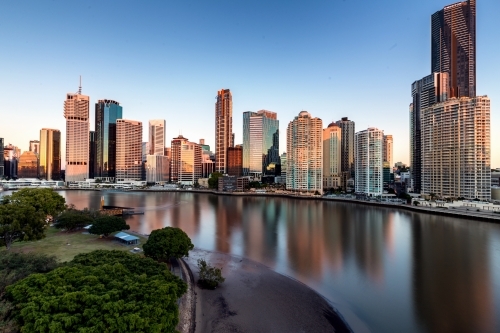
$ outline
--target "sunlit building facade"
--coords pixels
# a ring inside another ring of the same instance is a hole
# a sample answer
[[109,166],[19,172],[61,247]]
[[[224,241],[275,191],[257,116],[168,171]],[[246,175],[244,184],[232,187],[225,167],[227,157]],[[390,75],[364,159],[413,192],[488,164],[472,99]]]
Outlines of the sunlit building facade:
[[189,142],[187,138],[185,138],[181,135],[171,141],[171,152],[172,156],[171,167],[171,181],[175,183],[179,183],[183,185],[193,185],[197,182],[199,178],[202,178],[202,150],[199,144],[193,142]]
[[89,132],[90,128],[89,117],[89,96],[81,95],[81,86],[78,93],[67,93],[64,105],[64,116],[66,120],[66,158],[65,181],[70,182],[83,181],[89,177]]
[[170,180],[170,160],[167,156],[161,155],[147,155],[145,169],[146,167],[146,179],[147,183],[162,184]]
[[30,151],[38,155],[40,152],[40,141],[38,140],[30,140],[29,143],[29,151]]
[[383,140],[383,161],[385,161],[389,162],[389,165],[393,165],[393,136],[391,135],[384,135]]
[[165,146],[165,130],[166,120],[149,120],[149,155],[164,155]]
[[286,188],[289,190],[301,192],[322,193],[323,187],[323,169],[322,120],[319,118],[313,118],[308,111],[301,111],[295,119],[288,124],[287,131],[287,155]]
[[46,180],[61,180],[61,132],[56,129],[51,129],[43,128],[40,132],[40,145],[39,168],[39,177]]
[[113,179],[116,177],[116,150],[117,120],[122,118],[123,109],[116,101],[104,99],[106,100],[99,100],[95,106],[96,158],[95,177],[103,177]]
[[116,182],[122,182],[142,180],[142,129],[143,131],[142,122],[138,121],[123,119],[116,119]]
[[228,164],[227,152],[228,148],[233,145],[232,120],[232,95],[229,89],[223,89],[218,91],[215,107],[216,128],[215,129],[216,134],[215,141],[215,167],[216,171],[223,174],[227,173],[227,162]]
[[330,123],[327,128],[323,129],[323,190],[334,188],[335,189],[341,187],[341,147],[342,129],[335,123]]
[[383,192],[383,139],[384,135],[383,131],[376,128],[368,128],[368,129],[355,133],[355,149],[356,153],[355,160],[355,170],[356,174],[355,181],[355,193],[362,194],[369,196],[380,196]]
[[489,200],[491,193],[491,174],[490,121],[490,100],[486,95],[474,98],[463,97],[458,99],[454,98],[442,103],[435,104],[423,110],[421,115],[422,127],[422,193],[427,195],[431,193],[443,198],[456,198],[461,197],[469,199]]
[[18,178],[38,178],[38,155],[31,151],[26,151],[21,154],[19,159],[18,166]]
[[243,150],[241,145],[239,145],[235,147],[229,147],[228,150],[228,161],[227,174],[231,176],[235,176],[238,177],[242,176],[243,172],[243,166],[242,162],[243,158]]
[[248,111],[243,113],[243,175],[259,178],[263,175],[276,175],[277,166],[280,165],[279,146],[279,122],[277,118],[277,113],[265,110],[261,110],[257,112]]

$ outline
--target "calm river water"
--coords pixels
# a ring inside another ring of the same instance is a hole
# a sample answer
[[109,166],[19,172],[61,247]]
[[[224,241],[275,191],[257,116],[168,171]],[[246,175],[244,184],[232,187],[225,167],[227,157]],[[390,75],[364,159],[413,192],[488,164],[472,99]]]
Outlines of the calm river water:
[[262,263],[281,273],[299,280],[317,291],[330,301],[356,332],[500,332],[500,225],[347,203],[256,197],[236,197],[189,193],[164,193],[68,191],[59,193],[78,208],[88,207],[98,209],[102,194],[106,205],[134,207],[146,213],[128,218],[131,229],[146,234],[155,229],[170,226],[182,228],[191,238],[196,247],[243,256]]

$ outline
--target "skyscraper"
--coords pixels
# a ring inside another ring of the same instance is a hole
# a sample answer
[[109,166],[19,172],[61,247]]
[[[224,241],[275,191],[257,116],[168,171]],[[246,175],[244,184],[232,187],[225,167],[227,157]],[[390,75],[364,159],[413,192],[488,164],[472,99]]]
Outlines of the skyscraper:
[[362,193],[368,196],[378,196],[382,194],[383,190],[383,131],[376,128],[369,128],[367,129],[356,133],[355,138],[355,148],[356,152],[355,161],[355,171],[356,175],[355,180],[355,193]]
[[166,120],[149,120],[149,150],[150,148],[149,155],[164,155],[165,143],[165,130]]
[[26,151],[21,154],[19,159],[18,168],[18,178],[38,178],[38,159],[37,154],[31,151]]
[[422,124],[422,186],[421,193],[426,194],[433,193],[440,197],[444,197],[489,200],[491,192],[490,129],[490,99],[486,96],[472,98],[454,98],[444,102],[436,104],[422,110],[421,120]]
[[81,95],[81,83],[78,93],[67,93],[64,105],[64,116],[66,120],[66,158],[65,181],[69,182],[82,181],[89,178],[89,132],[90,128],[89,117],[89,96]]
[[216,130],[215,145],[215,154],[216,162],[215,171],[220,172],[224,174],[227,173],[227,150],[232,144],[232,96],[229,89],[223,89],[218,91],[216,104],[215,105]]
[[354,167],[355,153],[354,143],[355,137],[355,123],[347,118],[349,117],[344,117],[337,121],[337,125],[341,128],[342,135],[341,142],[341,160],[342,182],[342,186],[344,190],[347,190],[347,180],[355,177]]
[[40,141],[38,140],[30,140],[29,143],[29,151],[30,151],[38,155],[40,151]]
[[89,134],[89,178],[92,179],[95,177],[96,163],[96,132],[94,131],[90,131]]
[[[413,191],[420,194],[421,188],[421,172],[422,155],[421,132],[421,111],[436,103],[444,102],[448,99],[449,85],[449,75],[446,73],[434,73],[414,82],[411,87],[413,100],[410,106],[410,163]],[[393,166],[391,161],[391,167]]]
[[178,137],[173,139],[171,143],[171,152],[172,156],[171,163],[171,182],[180,183],[184,185],[194,185],[202,175],[202,151],[200,145],[193,142],[189,142],[187,138],[184,138],[181,134]]
[[323,166],[322,127],[322,120],[318,118],[314,118],[306,111],[302,111],[288,124],[287,131],[287,155],[286,188],[290,190],[302,192],[322,193],[323,187],[322,171]]
[[383,140],[383,161],[384,161],[388,162],[391,167],[393,164],[393,136],[391,135],[384,135]]
[[341,144],[342,130],[337,124],[332,122],[327,128],[323,129],[323,188],[326,189],[337,188],[341,186]]
[[142,122],[132,120],[118,119],[116,121],[116,182],[136,181],[142,179]]
[[170,177],[170,158],[166,156],[162,155],[147,155],[146,160],[145,169],[146,167],[146,179],[147,183],[151,183],[156,184],[160,183],[161,184],[169,181]]
[[243,157],[243,150],[241,145],[237,145],[236,147],[229,147],[228,150],[228,157],[227,174],[231,176],[234,176],[239,177],[243,175],[242,161]]
[[472,98],[476,96],[476,0],[468,0],[446,6],[441,10],[433,14],[431,18],[431,73],[441,72],[449,74],[449,85],[450,97],[470,97]]
[[279,122],[277,118],[277,113],[265,110],[261,110],[257,112],[248,111],[243,113],[243,174],[246,176],[251,176],[259,178],[263,175],[275,175],[276,165],[280,165],[279,148]]
[[39,177],[48,180],[60,180],[61,176],[61,135],[60,130],[43,128],[40,132],[40,142],[39,171]]
[[0,180],[4,175],[4,139],[2,138],[0,138]]
[[96,162],[95,177],[99,177],[112,178],[113,181],[116,176],[116,124],[118,119],[122,119],[122,106],[120,106],[118,102],[111,100],[99,100],[95,106],[95,110],[96,114],[95,118],[96,146]]

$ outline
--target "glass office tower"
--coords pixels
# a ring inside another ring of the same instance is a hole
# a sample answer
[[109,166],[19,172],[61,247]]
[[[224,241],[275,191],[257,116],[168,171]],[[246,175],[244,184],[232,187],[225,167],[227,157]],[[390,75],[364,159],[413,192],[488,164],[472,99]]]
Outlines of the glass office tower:
[[95,118],[95,133],[96,151],[94,176],[97,177],[116,178],[116,123],[117,119],[122,119],[122,106],[120,106],[118,102],[111,100],[100,100],[96,103],[95,110],[96,117]]
[[243,113],[243,175],[259,178],[264,175],[275,176],[280,164],[279,147],[279,122],[277,118],[277,113],[265,110],[261,110],[257,112],[248,111]]

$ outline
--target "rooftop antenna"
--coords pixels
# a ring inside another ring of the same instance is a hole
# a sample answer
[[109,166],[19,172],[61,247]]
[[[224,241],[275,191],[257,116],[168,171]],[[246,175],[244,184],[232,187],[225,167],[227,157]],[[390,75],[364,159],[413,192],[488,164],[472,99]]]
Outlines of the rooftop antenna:
[[81,78],[81,74],[80,76],[80,81],[78,93],[80,96],[82,92]]

